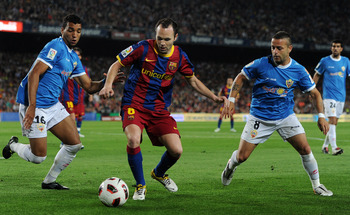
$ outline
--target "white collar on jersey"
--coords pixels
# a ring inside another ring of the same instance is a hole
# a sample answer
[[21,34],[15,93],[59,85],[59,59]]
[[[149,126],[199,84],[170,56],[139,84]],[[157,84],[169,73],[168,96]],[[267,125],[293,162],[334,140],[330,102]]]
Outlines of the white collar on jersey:
[[333,58],[331,54],[330,57],[330,58],[335,61],[340,61],[341,60],[341,56],[338,57],[340,58]]
[[292,63],[292,58],[288,57],[290,58],[290,62],[286,65],[283,66],[281,65],[276,66],[281,69],[285,69],[289,67]]
[[73,49],[69,48],[65,42],[64,41],[62,37],[63,36],[58,37],[61,38],[63,43],[64,43],[70,53],[71,53]]

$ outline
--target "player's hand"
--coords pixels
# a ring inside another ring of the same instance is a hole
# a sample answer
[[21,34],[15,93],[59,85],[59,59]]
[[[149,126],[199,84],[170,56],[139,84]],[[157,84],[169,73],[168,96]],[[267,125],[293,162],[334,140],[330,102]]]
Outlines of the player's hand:
[[110,87],[104,86],[99,93],[99,97],[100,96],[105,99],[112,97],[114,95],[114,91],[113,91],[112,87]]
[[25,129],[30,129],[30,128],[32,124],[35,116],[35,107],[30,105],[30,107],[29,105],[26,111],[25,116],[23,120],[23,124]]
[[230,103],[226,97],[222,96],[219,97],[219,98],[224,104],[223,103],[223,108],[221,113],[221,117],[222,117],[226,118],[230,116],[229,107]]
[[325,135],[328,133],[329,129],[329,125],[327,121],[326,122],[325,118],[321,117],[318,118],[318,122],[317,124],[319,128],[323,133]]

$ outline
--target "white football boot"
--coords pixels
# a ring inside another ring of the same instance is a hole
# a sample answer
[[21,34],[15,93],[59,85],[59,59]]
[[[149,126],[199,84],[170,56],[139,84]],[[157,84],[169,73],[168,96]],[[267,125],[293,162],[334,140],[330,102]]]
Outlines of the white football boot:
[[222,184],[226,186],[230,184],[232,180],[233,176],[234,173],[237,167],[237,166],[232,169],[229,168],[229,164],[231,159],[230,158],[225,168],[222,173],[221,178]]
[[326,188],[322,183],[321,185],[317,187],[314,189],[314,193],[317,195],[324,196],[332,196],[333,194],[333,192],[331,191],[326,189]]
[[146,190],[147,192],[146,187],[146,185],[142,186],[144,185],[140,184],[136,186],[135,191],[133,196],[133,200],[145,200]]
[[163,177],[159,177],[155,175],[154,170],[154,168],[151,173],[151,177],[161,183],[168,191],[172,192],[176,192],[178,189],[177,185],[176,184],[173,180],[169,178],[167,174],[166,173]]

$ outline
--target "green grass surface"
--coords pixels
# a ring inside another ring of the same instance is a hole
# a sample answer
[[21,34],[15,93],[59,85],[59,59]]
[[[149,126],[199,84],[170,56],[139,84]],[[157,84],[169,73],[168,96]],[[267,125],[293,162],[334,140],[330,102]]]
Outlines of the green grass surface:
[[[39,165],[26,162],[15,154],[8,160],[0,159],[0,214],[138,214],[303,214],[350,214],[350,142],[349,138],[350,123],[340,123],[337,127],[337,144],[344,149],[344,154],[339,156],[325,155],[320,152],[324,136],[318,131],[315,123],[303,123],[313,152],[318,162],[321,182],[335,194],[331,197],[314,196],[308,176],[302,166],[300,156],[288,143],[282,141],[276,132],[269,140],[258,146],[249,159],[236,170],[232,183],[228,186],[222,186],[220,179],[221,173],[233,151],[237,148],[240,136],[244,123],[235,123],[236,133],[229,132],[229,123],[224,122],[220,132],[215,134],[216,122],[197,122],[177,123],[182,137],[184,152],[177,164],[167,172],[180,188],[177,193],[170,193],[150,177],[150,171],[157,165],[165,148],[152,146],[146,134],[143,136],[144,141],[141,146],[144,162],[144,172],[148,190],[145,201],[135,201],[130,198],[122,208],[108,208],[99,201],[97,193],[100,183],[108,177],[120,177],[128,184],[131,197],[135,189],[131,187],[135,182],[127,162],[126,147],[126,139],[121,128],[121,122],[94,122],[84,121],[82,131],[86,138],[82,138],[85,149],[80,151],[69,167],[56,180],[66,186],[70,187],[70,191],[42,190],[41,183],[48,171],[59,148],[60,141],[50,133],[48,137],[48,155],[46,160]],[[18,122],[0,122],[0,140],[1,150],[12,135],[17,135],[21,143],[28,143],[28,139],[21,136],[21,129]]]

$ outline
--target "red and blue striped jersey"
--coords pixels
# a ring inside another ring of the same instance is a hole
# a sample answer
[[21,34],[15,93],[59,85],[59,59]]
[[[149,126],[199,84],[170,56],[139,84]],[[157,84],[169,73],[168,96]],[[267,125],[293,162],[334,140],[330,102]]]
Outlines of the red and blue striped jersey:
[[[61,103],[63,103],[67,101],[72,101],[74,105],[84,103],[84,97],[85,93],[83,88],[80,87],[78,83],[71,78],[69,78],[63,87],[60,98],[59,99]],[[86,74],[88,74],[87,68],[84,65],[83,67],[84,69]]]
[[187,55],[179,46],[172,46],[170,53],[165,55],[158,53],[155,47],[157,41],[153,40],[144,40],[127,48],[117,55],[118,60],[122,66],[131,66],[129,76],[125,84],[124,93],[122,100],[122,107],[125,105],[130,105],[135,108],[139,108],[142,107],[149,110],[156,111],[167,110],[168,106],[170,106],[175,74],[178,70],[184,77],[191,78],[194,74],[194,67]]
[[225,96],[227,99],[229,97],[231,89],[231,86],[225,85],[221,90],[221,96]]

